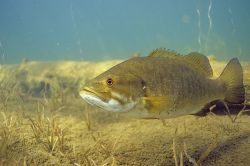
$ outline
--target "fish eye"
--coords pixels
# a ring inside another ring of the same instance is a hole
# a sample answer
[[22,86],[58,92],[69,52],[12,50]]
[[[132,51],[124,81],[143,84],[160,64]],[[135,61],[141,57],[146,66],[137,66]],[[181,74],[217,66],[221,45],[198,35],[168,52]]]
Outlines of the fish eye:
[[108,78],[106,82],[108,84],[106,85],[112,86],[114,82],[111,78]]

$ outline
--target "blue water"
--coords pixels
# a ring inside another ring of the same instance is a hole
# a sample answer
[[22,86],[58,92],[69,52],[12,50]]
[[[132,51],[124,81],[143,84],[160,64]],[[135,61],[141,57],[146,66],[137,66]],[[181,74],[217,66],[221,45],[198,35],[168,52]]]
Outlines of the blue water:
[[246,0],[145,0],[53,0],[0,0],[0,49],[1,63],[19,63],[22,59],[43,60],[66,60],[64,59],[83,60],[126,59],[136,52],[146,56],[153,49],[161,47],[168,48],[184,54],[193,51],[199,51],[207,55],[213,54],[219,59],[228,59],[232,57],[238,57],[242,60],[250,60],[250,1]]

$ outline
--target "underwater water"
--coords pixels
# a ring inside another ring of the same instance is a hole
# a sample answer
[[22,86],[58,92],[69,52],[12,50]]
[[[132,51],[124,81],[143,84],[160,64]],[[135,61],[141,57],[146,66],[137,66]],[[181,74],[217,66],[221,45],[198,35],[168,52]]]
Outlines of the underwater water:
[[245,91],[245,102],[241,105],[250,105],[250,2],[246,0],[161,0],[127,1],[111,0],[107,1],[101,0],[1,0],[0,6],[0,165],[70,165],[74,166],[91,165],[216,165],[250,165],[250,118],[249,110],[240,110],[235,114],[231,114],[227,109],[221,108],[217,111],[223,115],[218,115],[211,113],[206,116],[198,116],[188,115],[166,119],[148,119],[132,118],[125,113],[104,111],[85,102],[79,95],[79,91],[85,83],[112,67],[132,57],[144,57],[156,48],[164,48],[172,50],[182,55],[192,52],[198,52],[207,56],[215,78],[219,77],[229,60],[234,57],[238,58],[243,68],[243,80]]
[[175,1],[171,0],[159,0],[156,2],[152,0],[148,0],[141,2],[134,2],[133,0],[123,1],[109,0],[111,1],[97,0],[93,1],[89,0],[56,0],[52,1],[26,0],[20,1],[16,0],[0,1],[0,21],[1,25],[0,32],[0,51],[2,63],[19,63],[23,58],[34,60],[62,60],[60,59],[89,60],[125,59],[136,53],[146,55],[155,48],[167,48],[184,54],[194,51],[198,51],[207,55],[215,55],[220,59],[227,59],[236,56],[244,60],[250,59],[249,52],[250,6],[250,2],[246,0],[235,1],[231,0],[220,1],[216,0],[191,0],[187,2],[180,0]]

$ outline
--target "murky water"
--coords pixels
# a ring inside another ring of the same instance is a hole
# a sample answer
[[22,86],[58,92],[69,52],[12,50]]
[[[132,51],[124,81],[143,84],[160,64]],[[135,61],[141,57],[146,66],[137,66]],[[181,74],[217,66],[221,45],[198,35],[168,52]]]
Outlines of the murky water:
[[249,165],[250,141],[250,117],[245,115],[218,116],[211,114],[204,117],[197,117],[189,115],[162,121],[157,119],[135,119],[122,114],[103,111],[84,102],[79,95],[79,87],[92,78],[121,62],[134,56],[146,56],[153,50],[157,48],[166,48],[184,55],[194,51],[199,52],[209,57],[215,78],[219,76],[229,59],[237,57],[243,65],[246,94],[246,104],[250,104],[250,58],[249,53],[250,5],[248,1],[241,1],[191,0],[187,2],[179,0],[161,0],[157,1],[147,0],[143,2],[110,0],[110,1],[99,0],[93,1],[67,0],[42,1],[34,0],[10,0],[0,2],[0,140],[0,165],[151,165]]

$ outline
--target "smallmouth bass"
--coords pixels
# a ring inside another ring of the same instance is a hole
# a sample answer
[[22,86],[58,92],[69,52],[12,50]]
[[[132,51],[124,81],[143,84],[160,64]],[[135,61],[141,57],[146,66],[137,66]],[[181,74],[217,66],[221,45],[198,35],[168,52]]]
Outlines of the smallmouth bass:
[[218,78],[213,78],[213,72],[207,57],[199,53],[193,52],[183,56],[173,52],[163,49],[157,49],[145,57],[134,57],[115,66],[86,83],[80,90],[80,96],[87,102],[108,111],[123,112],[127,112],[133,116],[141,118],[168,118],[192,114],[196,114],[209,103],[218,100],[222,100],[228,103],[235,104],[242,104],[245,100],[245,92],[243,82],[243,72],[242,67],[237,58],[232,58]]

